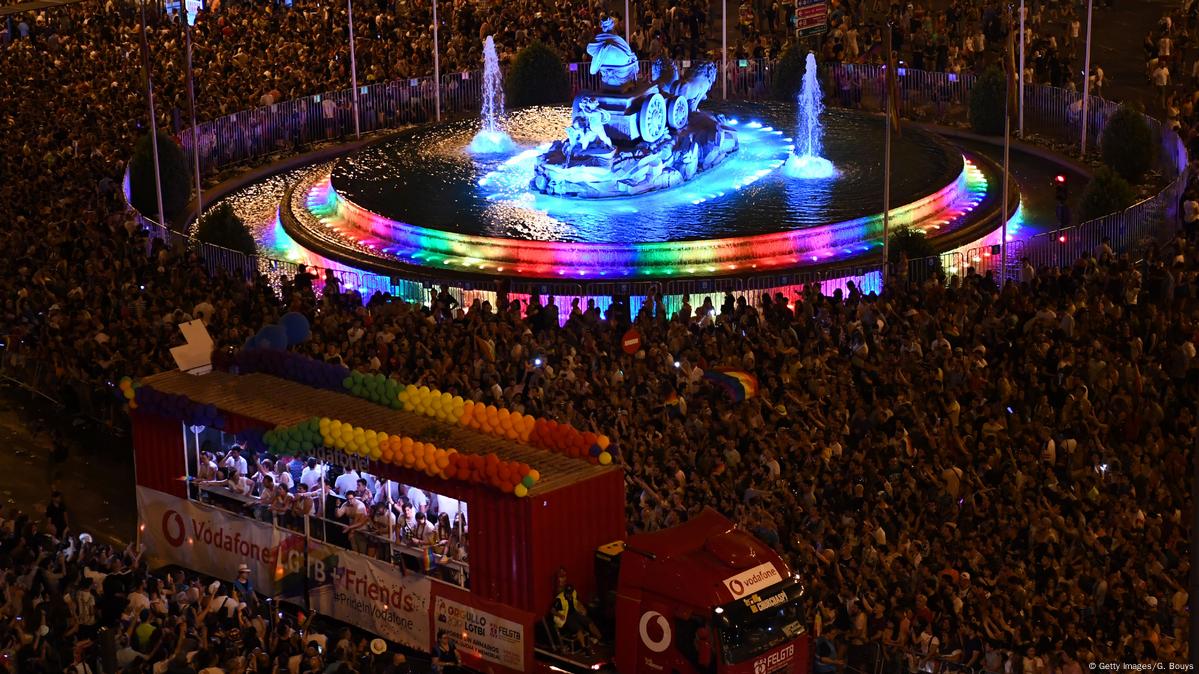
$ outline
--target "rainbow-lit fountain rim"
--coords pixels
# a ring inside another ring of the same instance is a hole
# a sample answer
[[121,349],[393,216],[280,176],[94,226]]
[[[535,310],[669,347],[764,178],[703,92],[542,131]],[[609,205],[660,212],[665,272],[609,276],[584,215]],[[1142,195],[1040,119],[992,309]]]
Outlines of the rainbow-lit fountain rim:
[[[741,274],[846,261],[882,246],[882,213],[815,227],[741,237],[644,243],[592,243],[537,241],[461,234],[404,223],[384,217],[339,197],[331,184],[331,164],[313,170],[292,188],[289,208],[302,237],[329,254],[348,253],[360,260],[365,256],[380,267],[419,267],[477,275],[586,279],[669,278]],[[891,226],[909,225],[935,237],[972,223],[974,212],[988,195],[988,179],[973,157],[963,154],[961,171],[949,184],[923,198],[891,209]]]

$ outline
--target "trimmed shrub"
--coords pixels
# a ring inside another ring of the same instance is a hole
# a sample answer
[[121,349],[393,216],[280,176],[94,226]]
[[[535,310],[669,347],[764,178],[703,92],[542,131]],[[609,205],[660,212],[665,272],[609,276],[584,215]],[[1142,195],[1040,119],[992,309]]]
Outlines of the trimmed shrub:
[[914,281],[921,281],[942,272],[941,260],[924,232],[909,225],[900,225],[892,228],[889,239],[888,260],[893,266],[901,260],[901,255],[906,254],[908,262],[908,277]]
[[1132,184],[1139,184],[1152,167],[1157,151],[1149,126],[1140,112],[1130,107],[1121,105],[1108,121],[1101,138],[1101,152],[1103,161],[1128,182]]
[[990,68],[982,73],[976,80],[970,94],[969,109],[970,123],[974,132],[985,135],[1002,135],[1004,131],[1004,120],[1006,100],[1006,85],[1004,72],[996,68]]
[[774,67],[772,89],[772,95],[775,100],[791,102],[795,100],[800,90],[805,70],[806,51],[791,43],[782,52]]
[[932,257],[936,254],[934,248],[924,232],[909,225],[899,225],[891,229],[888,253],[889,262],[897,262],[900,258],[901,253],[906,253],[909,260]]
[[[191,174],[186,155],[177,143],[162,131],[158,131],[157,137],[164,217],[169,221],[183,213],[191,193]],[[130,165],[130,200],[133,207],[146,216],[155,219],[159,216],[155,189],[154,166],[151,138],[148,133],[136,142]]]
[[1079,222],[1084,222],[1126,209],[1136,201],[1136,193],[1130,184],[1120,175],[1110,168],[1102,167],[1096,172],[1084,191],[1079,209]]
[[236,213],[230,203],[226,202],[221,204],[204,216],[199,222],[197,236],[201,241],[244,253],[249,256],[256,255],[256,244],[252,235],[242,220]]
[[539,41],[535,41],[517,54],[508,70],[505,85],[507,103],[513,107],[536,105],[557,104],[565,102],[570,98],[571,89],[563,61],[555,51]]

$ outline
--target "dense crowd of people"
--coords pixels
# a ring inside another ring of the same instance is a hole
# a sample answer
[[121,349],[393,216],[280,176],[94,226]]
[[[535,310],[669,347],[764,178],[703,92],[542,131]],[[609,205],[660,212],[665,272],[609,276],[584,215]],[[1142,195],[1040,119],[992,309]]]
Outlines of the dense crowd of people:
[[[122,207],[117,180],[143,118],[137,13],[112,0],[18,18],[0,36],[0,186],[1,246],[11,255],[0,280],[6,358],[44,362],[56,382],[93,387],[169,368],[179,322],[202,317],[222,349],[234,348],[289,309],[309,314],[314,330],[306,354],[607,433],[618,459],[638,481],[627,505],[631,531],[653,530],[680,522],[706,505],[725,511],[781,552],[810,583],[810,625],[848,665],[865,663],[873,643],[914,671],[945,659],[988,672],[1078,674],[1080,662],[1182,659],[1185,652],[1189,451],[1199,434],[1196,347],[1199,306],[1199,240],[1182,235],[1135,263],[1102,247],[1067,270],[1031,270],[1006,288],[985,275],[888,288],[882,295],[804,293],[796,297],[731,297],[666,314],[660,298],[649,298],[633,316],[626,298],[607,308],[481,299],[464,307],[448,292],[427,308],[288,279],[283,286],[210,274],[196,253],[151,242]],[[53,503],[44,516],[4,511],[0,529],[5,606],[0,612],[0,668],[32,661],[47,671],[87,672],[105,626],[131,671],[199,671],[263,670],[286,658],[291,672],[360,667],[363,643],[311,650],[299,624],[271,622],[252,599],[176,576],[147,577],[136,550],[116,551],[73,536]],[[193,35],[201,118],[347,85],[344,8],[299,0],[289,10],[266,3],[202,14]],[[444,68],[474,68],[482,35],[495,33],[506,57],[534,37],[549,42],[569,60],[579,60],[602,6],[527,2],[446,4]],[[891,8],[901,51],[915,68],[966,69],[1007,30],[994,2],[929,12],[915,3]],[[359,71],[364,83],[424,74],[431,68],[428,6],[365,3],[355,10]],[[706,3],[651,3],[634,23],[634,48],[684,56],[712,49]],[[1030,9],[1031,77],[1069,88],[1079,22],[1067,4]],[[1146,41],[1148,82],[1173,66],[1160,101],[1181,127],[1193,127],[1195,96],[1180,94],[1193,15],[1176,14]],[[828,60],[878,59],[878,10],[836,3],[824,53]],[[775,54],[792,18],[785,4],[757,1],[737,8],[737,54],[749,57]],[[180,28],[157,18],[149,39],[165,124],[173,108],[186,110]],[[735,366],[759,377],[760,396],[734,404],[701,379],[705,367]],[[620,336],[635,322],[646,346],[634,357],[620,350]],[[217,650],[212,637],[241,647]]]
[[[62,495],[54,492],[43,516],[6,507],[0,515],[0,566],[6,571],[0,583],[0,671],[16,674],[96,674],[106,672],[157,674],[324,674],[403,674],[413,671],[429,671],[427,662],[414,663],[383,641],[330,623],[312,614],[275,610],[270,600],[256,594],[244,564],[233,582],[222,582],[173,568],[150,574],[140,549],[131,544],[123,549],[95,541],[90,534],[73,532]],[[458,662],[453,647],[440,641],[433,655],[434,672]]]

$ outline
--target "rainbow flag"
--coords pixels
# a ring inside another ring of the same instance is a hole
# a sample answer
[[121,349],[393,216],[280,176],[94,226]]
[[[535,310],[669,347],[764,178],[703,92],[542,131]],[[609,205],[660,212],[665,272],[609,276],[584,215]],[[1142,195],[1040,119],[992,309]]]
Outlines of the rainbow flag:
[[745,371],[724,367],[718,367],[705,370],[702,377],[725,391],[728,396],[736,403],[757,396],[759,386],[757,377]]
[[681,400],[676,391],[671,391],[664,401],[665,408],[668,413],[674,416],[682,416]]
[[422,567],[424,572],[428,573],[438,566],[439,557],[431,545],[424,548],[422,556]]

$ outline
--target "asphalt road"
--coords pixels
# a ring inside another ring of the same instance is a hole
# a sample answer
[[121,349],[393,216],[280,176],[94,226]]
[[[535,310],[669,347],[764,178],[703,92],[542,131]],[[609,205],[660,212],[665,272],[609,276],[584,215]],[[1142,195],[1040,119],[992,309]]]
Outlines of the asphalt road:
[[[77,532],[88,532],[98,541],[123,544],[133,537],[136,517],[132,452],[128,438],[115,437],[88,426],[76,426],[45,400],[14,388],[0,388],[0,505],[6,517],[13,509],[42,516],[52,487],[63,491],[71,526]],[[63,429],[68,449],[66,461],[52,468],[51,453],[53,445],[50,430],[56,427]]]

